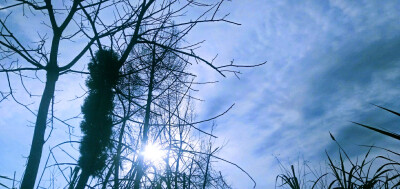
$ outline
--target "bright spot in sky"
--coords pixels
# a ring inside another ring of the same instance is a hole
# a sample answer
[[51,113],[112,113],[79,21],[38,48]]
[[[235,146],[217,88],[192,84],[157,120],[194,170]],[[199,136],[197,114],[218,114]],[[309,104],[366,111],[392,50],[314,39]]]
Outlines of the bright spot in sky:
[[142,154],[144,157],[145,161],[152,162],[150,163],[156,164],[160,164],[163,162],[166,155],[165,149],[164,151],[161,146],[157,144],[148,144],[145,148],[145,149],[142,153]]

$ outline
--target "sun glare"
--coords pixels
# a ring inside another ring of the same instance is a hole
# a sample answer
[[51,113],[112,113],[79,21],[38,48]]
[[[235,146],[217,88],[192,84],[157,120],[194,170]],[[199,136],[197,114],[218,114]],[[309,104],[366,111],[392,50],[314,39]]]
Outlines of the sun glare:
[[145,149],[142,153],[142,154],[144,157],[145,161],[147,161],[153,164],[160,164],[164,161],[163,158],[165,157],[166,153],[162,148],[160,145],[156,144],[148,144],[145,148]]

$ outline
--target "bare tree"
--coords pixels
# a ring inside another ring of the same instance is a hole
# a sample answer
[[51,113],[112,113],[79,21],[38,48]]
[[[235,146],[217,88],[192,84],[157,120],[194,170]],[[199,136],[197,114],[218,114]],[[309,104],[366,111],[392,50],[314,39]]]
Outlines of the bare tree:
[[[25,0],[18,0],[14,2],[8,2],[1,10],[23,9],[18,14],[28,15],[42,20],[42,28],[50,28],[46,31],[38,30],[38,42],[22,40],[23,36],[15,35],[7,21],[17,13],[11,13],[4,18],[0,20],[0,36],[1,72],[5,73],[8,78],[10,73],[14,73],[23,79],[23,72],[42,72],[46,74],[45,86],[41,98],[37,113],[30,109],[29,105],[20,102],[14,95],[11,81],[8,79],[9,87],[9,91],[1,93],[3,99],[10,96],[18,103],[33,113],[36,117],[32,143],[23,179],[20,188],[33,188],[36,180],[45,140],[45,135],[48,118],[49,108],[54,100],[54,95],[58,78],[69,73],[76,73],[87,74],[86,71],[72,70],[81,58],[96,49],[110,48],[119,54],[119,59],[116,68],[121,69],[131,61],[137,60],[141,56],[131,57],[132,51],[141,43],[151,50],[152,64],[145,68],[150,69],[147,97],[145,105],[139,107],[144,111],[143,128],[139,150],[144,148],[149,140],[148,136],[152,111],[150,106],[157,106],[163,110],[162,106],[153,102],[156,97],[153,93],[154,83],[151,79],[160,61],[168,53],[183,61],[185,65],[189,65],[193,62],[201,62],[208,65],[223,76],[225,72],[236,74],[240,72],[230,69],[244,66],[231,64],[220,66],[213,65],[213,61],[209,61],[199,56],[194,51],[201,43],[190,44],[186,46],[177,46],[195,25],[202,23],[217,22],[225,22],[238,24],[225,19],[227,15],[219,16],[218,12],[223,0],[206,3],[194,1],[162,0],[163,1],[145,0],[137,2],[132,2],[128,0],[93,0],[89,1],[77,0],[54,2],[50,0],[37,1]],[[69,57],[67,62],[60,62],[60,57],[65,53],[59,50],[70,41],[83,41],[87,43],[77,51],[75,56]],[[141,179],[144,175],[143,160],[139,155],[135,177],[134,188],[139,188]],[[186,11],[193,7],[203,9],[202,13],[188,19],[183,19]],[[200,130],[191,123],[183,122],[185,124],[205,134],[211,134]],[[180,71],[169,68],[164,71],[175,75]],[[136,67],[124,76],[131,75],[139,71]],[[118,165],[110,164],[115,168],[116,181],[118,178]],[[50,117],[64,122],[52,113]],[[129,109],[124,117],[130,117],[131,112]],[[114,161],[119,162],[119,151]],[[178,28],[179,32],[174,33],[172,28]],[[191,82],[183,81],[182,85],[187,85]],[[122,150],[122,142],[117,149]],[[173,35],[165,35],[170,31]],[[176,23],[177,18],[182,21]],[[47,38],[48,32],[51,38]],[[113,13],[113,18],[109,15]],[[46,47],[51,47],[48,51]],[[178,81],[180,77],[175,77]]]
[[[121,151],[123,129],[120,129],[117,152],[117,160],[114,166],[114,187],[125,188],[188,188],[192,187],[205,188],[229,188],[220,173],[213,170],[211,163],[213,159],[225,160],[216,156],[217,148],[212,148],[211,138],[207,142],[201,137],[196,138],[196,133],[215,138],[213,134],[199,128],[195,125],[213,120],[227,112],[207,120],[195,122],[193,117],[194,113],[190,102],[196,98],[190,95],[193,89],[195,75],[186,70],[190,64],[187,55],[178,53],[170,49],[179,49],[179,33],[176,29],[161,31],[160,29],[149,41],[153,42],[138,46],[132,55],[131,65],[135,65],[130,69],[126,69],[126,73],[135,73],[134,77],[136,81],[140,81],[144,84],[136,83],[132,85],[130,78],[126,79],[127,83],[123,83],[121,87],[131,86],[135,91],[117,89],[122,108],[122,115],[115,115],[121,119],[122,128],[128,125],[132,127],[128,133],[130,140],[126,140],[125,145],[131,147]],[[141,153],[150,145],[158,144],[166,151],[165,166],[154,165],[146,161]],[[119,168],[121,164],[121,154],[127,161],[130,168],[123,178],[119,178]],[[134,103],[134,110],[127,109]],[[141,86],[144,90],[138,90],[136,86]]]
[[[52,36],[51,40],[42,37],[40,42],[37,48],[31,48],[28,44],[24,44],[9,28],[6,23],[7,19],[11,14],[4,19],[0,19],[2,40],[0,42],[1,48],[2,60],[13,59],[17,61],[3,64],[1,72],[6,72],[8,77],[8,72],[18,72],[31,70],[36,71],[46,71],[46,76],[45,87],[41,99],[38,112],[36,118],[35,127],[30,151],[24,177],[20,188],[33,188],[35,183],[43,147],[45,141],[44,137],[46,129],[47,117],[50,104],[53,98],[56,84],[59,76],[75,70],[70,70],[89,49],[96,41],[99,49],[101,49],[100,39],[104,37],[109,36],[127,28],[132,25],[135,25],[135,30],[131,39],[126,48],[127,53],[123,54],[119,64],[121,65],[126,60],[128,52],[132,49],[138,38],[139,27],[146,11],[154,1],[144,1],[136,6],[130,6],[131,10],[125,13],[124,17],[129,17],[122,20],[118,20],[108,26],[103,23],[99,16],[100,11],[103,11],[109,7],[124,6],[130,5],[128,1],[118,1],[116,2],[107,0],[93,1],[74,0],[71,4],[65,4],[57,3],[56,5],[49,0],[38,2],[23,0],[13,4],[7,5],[2,9],[10,9],[27,6],[33,13],[33,15],[38,14],[49,19]],[[88,42],[78,54],[67,63],[61,66],[58,60],[60,45],[63,40],[70,40],[82,34],[86,37]],[[89,22],[92,27],[92,37],[86,32],[88,28],[84,27],[84,22]],[[18,59],[23,59],[28,65],[27,67],[18,65]],[[77,31],[71,34],[65,34],[68,27]],[[96,28],[96,23],[99,23],[103,28],[100,32]],[[45,47],[50,42],[50,51],[47,51]],[[66,15],[66,18],[60,18],[60,14]],[[12,93],[12,89],[10,86],[10,94],[15,99]],[[72,23],[76,24],[75,28],[71,28]],[[81,20],[81,24],[76,20]],[[46,36],[46,34],[40,35],[38,36]]]

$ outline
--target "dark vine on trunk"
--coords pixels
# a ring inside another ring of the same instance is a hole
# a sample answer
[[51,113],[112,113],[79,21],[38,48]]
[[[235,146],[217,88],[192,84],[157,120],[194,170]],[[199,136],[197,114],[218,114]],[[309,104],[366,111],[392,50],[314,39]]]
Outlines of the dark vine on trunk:
[[90,176],[94,176],[101,173],[101,170],[104,168],[107,157],[107,150],[111,145],[111,139],[113,122],[111,116],[114,106],[113,98],[114,98],[113,88],[117,85],[119,72],[118,60],[118,56],[113,50],[98,50],[88,66],[90,74],[86,82],[89,92],[82,107],[82,111],[84,118],[80,126],[84,135],[80,147],[80,153],[81,155],[78,164],[82,170],[80,178],[76,187],[78,189],[83,189],[85,186]]

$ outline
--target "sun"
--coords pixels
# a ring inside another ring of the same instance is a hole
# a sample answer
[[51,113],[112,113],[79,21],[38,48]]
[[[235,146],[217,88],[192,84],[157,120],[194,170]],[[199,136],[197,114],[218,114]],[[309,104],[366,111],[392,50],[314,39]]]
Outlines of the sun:
[[[167,156],[167,152],[162,146],[158,144],[150,143],[151,144],[147,144],[143,151],[140,154],[144,159],[145,164],[149,165],[151,164],[153,168],[161,169],[165,166],[165,162],[164,160]],[[127,161],[123,163],[122,175],[123,174],[127,174],[132,167],[132,163],[131,161]],[[131,154],[129,156],[128,154],[128,159],[133,159],[135,155]]]
[[146,161],[153,164],[160,164],[163,162],[166,155],[165,149],[164,151],[161,146],[157,144],[148,144],[145,148],[143,152],[142,153],[143,156],[145,161]]

